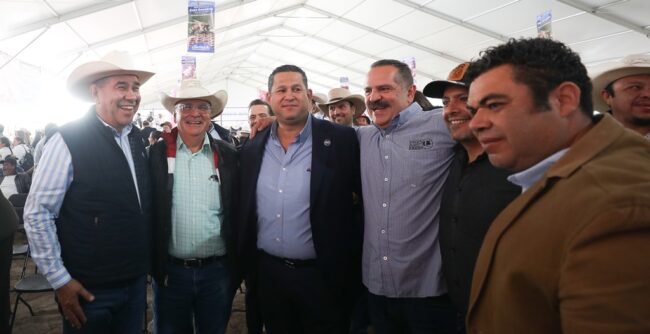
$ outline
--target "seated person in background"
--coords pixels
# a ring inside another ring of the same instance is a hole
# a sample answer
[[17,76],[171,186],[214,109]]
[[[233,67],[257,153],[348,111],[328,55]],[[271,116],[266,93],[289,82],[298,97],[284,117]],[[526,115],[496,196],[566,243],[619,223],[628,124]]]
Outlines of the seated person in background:
[[31,185],[31,177],[27,174],[17,172],[17,162],[16,158],[12,156],[7,156],[3,162],[3,176],[0,176],[0,188],[4,196],[7,198],[15,194],[19,194],[28,193]]

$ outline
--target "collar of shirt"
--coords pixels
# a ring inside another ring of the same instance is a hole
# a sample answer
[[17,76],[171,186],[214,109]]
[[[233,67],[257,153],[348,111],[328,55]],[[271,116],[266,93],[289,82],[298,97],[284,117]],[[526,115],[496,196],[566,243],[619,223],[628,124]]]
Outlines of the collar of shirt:
[[[179,133],[177,136],[176,147],[177,151],[182,149],[186,151],[191,154],[194,154],[187,147],[187,146],[183,141]],[[199,152],[205,152],[206,150],[211,151],[209,139],[207,134],[208,133],[204,134],[204,139],[201,151]]]
[[396,115],[391,121],[389,125],[385,130],[381,128],[375,124],[373,125],[378,129],[382,135],[389,133],[393,131],[400,126],[408,121],[412,114],[423,111],[418,103],[414,102],[413,103]]
[[[299,143],[303,142],[308,139],[311,134],[312,118],[313,117],[308,115],[307,120],[305,125],[298,135],[296,137],[296,141],[295,139],[294,143]],[[274,140],[278,140],[277,133],[277,129],[278,125],[277,121],[273,123],[272,124],[271,128],[270,137]]]
[[98,115],[95,116],[101,121],[99,122],[101,122],[111,130],[115,138],[118,138],[128,136],[128,135],[131,131],[133,127],[134,126],[130,123],[121,130],[123,131],[119,131],[112,126],[107,123]]
[[565,148],[555,153],[531,167],[518,173],[510,175],[507,179],[512,183],[521,187],[522,189],[522,193],[524,192],[531,186],[540,179],[541,179],[545,172],[567,152],[570,148]]

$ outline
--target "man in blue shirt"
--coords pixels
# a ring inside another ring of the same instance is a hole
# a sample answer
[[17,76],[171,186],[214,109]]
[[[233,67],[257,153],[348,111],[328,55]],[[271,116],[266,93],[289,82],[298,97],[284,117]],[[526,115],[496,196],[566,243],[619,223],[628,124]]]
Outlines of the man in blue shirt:
[[348,331],[350,313],[359,291],[360,281],[361,224],[355,220],[352,211],[354,198],[360,201],[359,148],[355,132],[352,128],[339,126],[310,116],[310,103],[312,96],[304,70],[292,65],[284,65],[274,69],[269,78],[269,99],[277,121],[246,143],[241,152],[242,176],[241,216],[238,247],[240,258],[244,262],[248,281],[257,287],[262,316],[268,333],[340,333]]
[[162,135],[163,140],[156,143],[150,148],[150,165],[153,183],[154,214],[153,235],[154,247],[153,266],[154,316],[155,332],[160,333],[225,333],[229,318],[231,306],[237,281],[234,268],[231,227],[234,210],[234,197],[238,188],[238,157],[234,147],[209,135],[210,114],[217,110],[223,110],[227,100],[226,91],[219,91],[212,94],[197,80],[184,80],[176,97],[163,94],[162,105],[175,116],[177,127]]
[[64,333],[139,333],[142,325],[146,300],[146,275],[149,269],[150,187],[145,150],[140,131],[131,124],[140,102],[139,86],[152,77],[153,73],[135,69],[128,54],[121,52],[111,52],[100,60],[82,64],[73,71],[68,79],[68,87],[74,95],[94,104],[84,117],[61,127],[48,141],[32,184],[25,208],[25,229],[30,243],[31,255],[39,269],[54,289],[62,315]]

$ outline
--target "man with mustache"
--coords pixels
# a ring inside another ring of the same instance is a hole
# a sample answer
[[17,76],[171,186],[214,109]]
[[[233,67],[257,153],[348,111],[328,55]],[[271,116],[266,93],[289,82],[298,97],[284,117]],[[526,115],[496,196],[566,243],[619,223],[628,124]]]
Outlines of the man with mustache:
[[467,108],[468,84],[464,78],[470,63],[462,63],[452,70],[446,80],[437,80],[426,85],[422,93],[429,97],[442,99],[444,120],[453,139],[457,141],[454,158],[443,190],[440,213],[440,241],[443,269],[450,297],[459,314],[459,333],[464,333],[464,321],[467,310],[474,266],[484,237],[492,221],[500,211],[521,193],[521,188],[507,181],[508,171],[494,167],[490,162],[487,155],[469,127],[472,115]]
[[473,116],[470,126],[494,166],[515,172],[508,180],[522,187],[523,192],[498,215],[485,236],[474,270],[467,320],[467,332],[492,334],[601,333],[649,333],[650,267],[647,256],[650,252],[650,142],[625,128],[608,114],[594,116],[590,80],[578,54],[560,42],[541,38],[515,40],[484,50],[480,58],[471,64],[466,76],[470,84],[468,107]]
[[135,69],[128,54],[121,52],[111,52],[101,59],[80,65],[68,77],[68,88],[73,94],[93,104],[85,117],[60,127],[59,132],[48,139],[24,209],[25,227],[33,260],[56,292],[56,299],[64,319],[63,333],[139,333],[142,326],[146,299],[146,277],[150,264],[151,192],[145,149],[140,131],[131,123],[141,101],[140,86],[155,74]]
[[363,282],[369,291],[368,298],[371,323],[378,333],[455,333],[456,313],[449,299],[442,271],[438,232],[439,213],[442,188],[452,161],[454,142],[445,126],[441,112],[432,111],[424,112],[418,103],[414,103],[415,88],[410,68],[404,63],[394,60],[381,60],[372,64],[367,76],[367,84],[365,91],[367,107],[374,118],[374,125],[357,128],[361,151],[361,165],[365,222],[362,264]]
[[239,162],[235,147],[208,134],[211,117],[216,111],[223,110],[227,100],[227,93],[221,90],[211,94],[198,80],[183,80],[176,96],[162,95],[162,105],[172,114],[177,125],[170,133],[162,135],[162,140],[153,144],[150,149],[150,167],[153,183],[153,262],[152,271],[154,296],[153,300],[155,333],[225,333],[230,314],[233,297],[239,282],[236,278],[233,221],[236,217],[235,205],[239,188]]
[[595,109],[604,112],[608,111],[624,126],[650,139],[650,55],[630,55],[618,62],[603,64],[595,70],[598,74],[593,77],[593,83],[594,87],[593,98]]

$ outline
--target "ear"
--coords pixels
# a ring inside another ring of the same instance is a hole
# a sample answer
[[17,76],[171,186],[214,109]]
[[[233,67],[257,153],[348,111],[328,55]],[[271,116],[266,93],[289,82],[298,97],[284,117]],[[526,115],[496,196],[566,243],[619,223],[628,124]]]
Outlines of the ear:
[[312,101],[313,94],[311,89],[307,89],[307,95],[309,99],[309,101]]
[[575,111],[580,112],[580,102],[581,92],[580,88],[574,82],[565,81],[553,90],[549,96],[550,101],[549,102],[556,105],[561,116],[566,117],[570,115]]
[[91,95],[91,96],[95,102],[96,103],[98,103],[98,89],[96,84],[91,84],[89,88]]
[[409,103],[411,103],[413,102],[415,98],[416,88],[415,83],[408,88],[407,93]]
[[601,89],[600,95],[601,99],[609,106],[611,106],[611,100],[613,97],[609,94],[607,90],[603,89],[602,91]]

